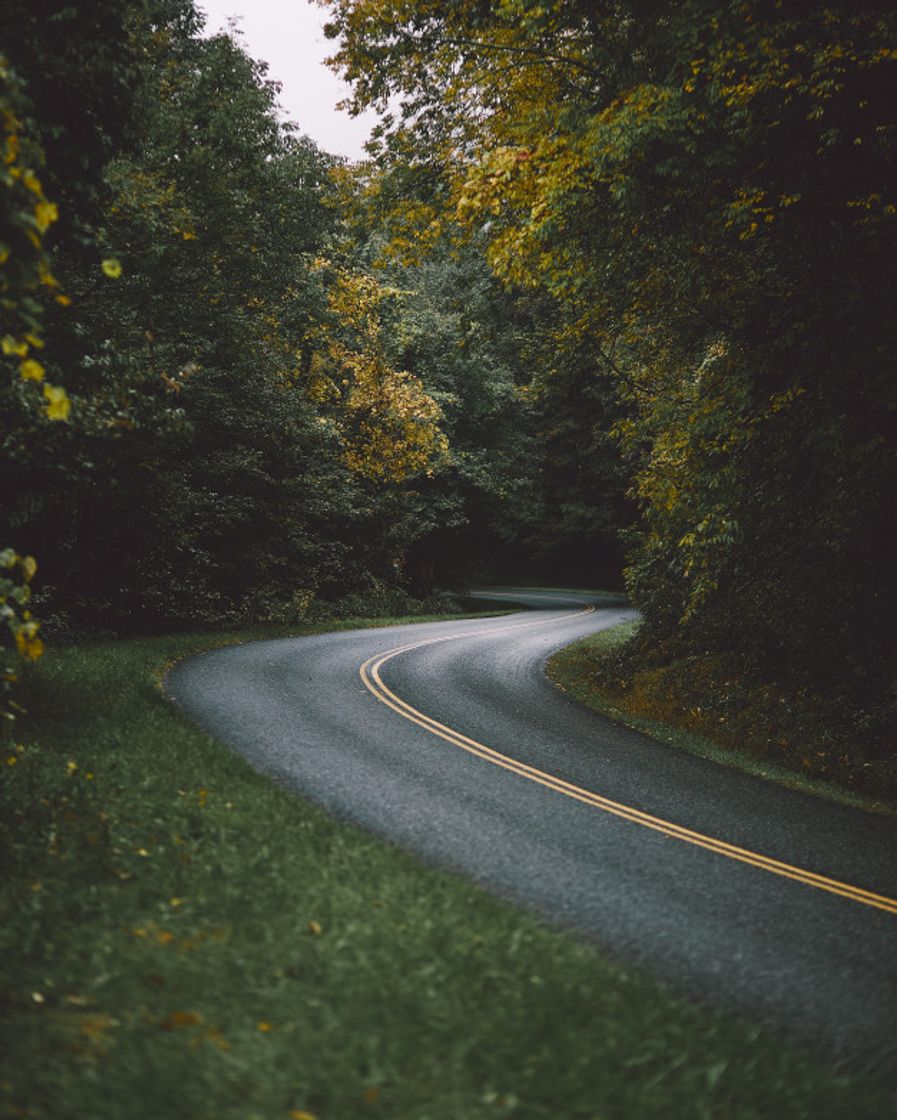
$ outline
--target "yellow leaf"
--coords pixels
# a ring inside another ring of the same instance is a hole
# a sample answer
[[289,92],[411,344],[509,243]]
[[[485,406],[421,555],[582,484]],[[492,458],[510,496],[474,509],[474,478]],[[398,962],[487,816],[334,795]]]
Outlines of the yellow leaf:
[[102,270],[107,277],[114,279],[120,278],[122,271],[122,267],[120,262],[115,258],[108,258],[103,260],[101,264]]
[[51,420],[67,421],[71,408],[71,402],[63,388],[46,384],[43,390],[44,396],[47,400],[46,413]]
[[319,922],[315,920],[308,921],[308,931],[317,937],[323,933],[323,927]]
[[26,556],[22,561],[22,568],[25,579],[30,582],[37,570],[37,563],[33,556]]
[[160,1023],[161,1029],[168,1030],[179,1029],[185,1027],[198,1025],[202,1020],[202,1016],[198,1012],[190,1011],[174,1011],[167,1018]]
[[231,1048],[230,1043],[226,1040],[219,1028],[210,1028],[205,1035],[206,1039],[214,1045],[220,1050],[227,1051]]
[[119,1021],[107,1015],[99,1014],[92,1014],[80,1019],[79,1030],[85,1036],[94,1040],[103,1040],[107,1031],[118,1025]]
[[30,634],[20,631],[16,633],[15,638],[17,649],[21,656],[33,662],[35,662],[43,655],[45,648],[41,639]]
[[43,262],[38,263],[38,271],[41,282],[47,287],[54,288],[59,286],[58,282],[47,265]]
[[42,233],[46,231],[50,224],[58,219],[58,208],[55,204],[42,201],[37,203],[34,209],[35,223]]
[[22,362],[20,366],[20,374],[23,380],[32,380],[38,382],[44,380],[44,368],[40,363],[33,359],[29,359]]
[[317,1118],[314,1114],[304,1110],[297,1110],[293,1109],[288,1114],[291,1120],[317,1120]]
[[30,170],[26,170],[22,177],[22,183],[31,191],[42,198],[42,190],[40,182],[35,174]]
[[8,335],[3,337],[2,342],[2,350],[5,355],[24,357],[27,355],[29,347],[25,341],[18,340],[12,336]]
[[269,1022],[265,1021],[259,1021],[257,1024],[257,1028],[259,1032],[264,1033],[270,1033],[273,1028]]

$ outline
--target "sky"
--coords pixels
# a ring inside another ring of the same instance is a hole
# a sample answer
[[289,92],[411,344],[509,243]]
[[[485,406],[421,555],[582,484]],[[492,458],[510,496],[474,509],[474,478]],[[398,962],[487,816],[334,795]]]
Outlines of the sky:
[[242,44],[247,53],[269,64],[268,78],[283,83],[279,98],[284,118],[295,121],[300,132],[305,133],[324,151],[354,159],[364,158],[363,146],[377,117],[369,112],[354,119],[335,105],[348,94],[348,88],[322,62],[335,48],[335,43],[326,39],[322,29],[327,13],[309,0],[197,0],[197,5],[207,16],[205,32],[211,34],[228,29],[228,20],[235,16],[242,34]]

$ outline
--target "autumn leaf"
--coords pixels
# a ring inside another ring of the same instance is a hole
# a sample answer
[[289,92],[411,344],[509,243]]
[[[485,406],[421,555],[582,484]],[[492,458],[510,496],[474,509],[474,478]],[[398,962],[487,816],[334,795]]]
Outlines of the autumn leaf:
[[174,1011],[165,1019],[160,1022],[160,1027],[164,1030],[169,1031],[197,1025],[202,1022],[202,1017],[200,1013],[193,1011]]
[[3,354],[9,356],[13,356],[26,357],[29,348],[27,342],[15,338],[12,336],[8,335],[3,337],[1,345]]
[[43,654],[45,650],[44,644],[40,638],[32,634],[28,633],[26,628],[15,633],[15,640],[18,653],[23,657],[32,662],[36,662]]
[[49,419],[67,421],[71,408],[71,402],[63,388],[45,384],[43,391],[44,396],[48,402],[45,410]]
[[37,203],[34,209],[34,213],[35,223],[41,233],[45,232],[50,225],[58,219],[58,209],[56,204],[43,201]]
[[45,375],[44,368],[40,363],[33,359],[27,359],[20,364],[20,374],[23,380],[29,380],[39,382],[43,380]]

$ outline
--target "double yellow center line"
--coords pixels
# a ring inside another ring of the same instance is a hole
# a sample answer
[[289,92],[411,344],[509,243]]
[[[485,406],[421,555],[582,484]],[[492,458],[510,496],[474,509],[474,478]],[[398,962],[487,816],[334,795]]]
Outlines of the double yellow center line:
[[394,693],[382,680],[381,671],[385,664],[402,654],[436,644],[476,636],[557,624],[592,612],[594,607],[582,611],[538,621],[468,631],[406,644],[375,655],[360,667],[360,677],[366,688],[381,702],[404,718],[453,745],[479,758],[570,798],[648,829],[725,857],[892,914],[897,914],[897,900],[824,876],[693,830],[610,799],[507,756],[441,723],[417,709]]

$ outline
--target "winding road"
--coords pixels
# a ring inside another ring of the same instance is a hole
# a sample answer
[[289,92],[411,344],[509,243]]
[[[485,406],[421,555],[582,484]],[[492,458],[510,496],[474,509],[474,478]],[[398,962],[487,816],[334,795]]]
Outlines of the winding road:
[[511,616],[330,633],[215,650],[177,665],[166,677],[166,690],[192,719],[266,772],[311,800],[594,939],[615,959],[642,967],[696,999],[739,1013],[830,1052],[886,1063],[897,1059],[897,821],[805,795],[676,750],[604,719],[567,698],[544,675],[544,661],[555,649],[635,615],[618,596],[507,589],[487,596],[536,609]]

